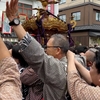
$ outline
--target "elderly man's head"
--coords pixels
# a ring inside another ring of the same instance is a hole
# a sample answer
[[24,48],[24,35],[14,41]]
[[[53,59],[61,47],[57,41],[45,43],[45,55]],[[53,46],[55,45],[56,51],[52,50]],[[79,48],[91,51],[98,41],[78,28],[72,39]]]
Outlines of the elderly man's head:
[[48,41],[46,47],[46,53],[49,55],[51,55],[56,58],[61,59],[64,55],[65,57],[65,55],[69,48],[69,43],[66,37],[60,34],[55,34],[53,35],[52,35],[50,39]]
[[89,48],[85,53],[84,55],[86,56],[87,65],[88,67],[92,66],[93,63],[95,58],[95,52],[98,51],[97,49],[93,48]]

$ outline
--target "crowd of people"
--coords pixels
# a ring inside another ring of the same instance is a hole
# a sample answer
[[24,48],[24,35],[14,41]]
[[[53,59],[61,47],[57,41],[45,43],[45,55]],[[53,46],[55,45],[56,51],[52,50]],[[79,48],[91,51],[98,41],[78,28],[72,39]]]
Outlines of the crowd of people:
[[11,24],[10,24],[15,32],[19,40],[19,42],[13,45],[8,42],[3,42],[1,37],[0,40],[0,92],[0,100],[99,100],[100,98],[100,51],[99,49],[94,47],[90,48],[80,46],[80,47],[72,49],[69,46],[69,42],[67,38],[63,35],[59,34],[53,34],[48,41],[44,49],[39,42],[27,32],[24,29],[21,24],[15,23],[14,22],[18,9],[18,0],[10,0],[12,1],[6,3],[6,14]]

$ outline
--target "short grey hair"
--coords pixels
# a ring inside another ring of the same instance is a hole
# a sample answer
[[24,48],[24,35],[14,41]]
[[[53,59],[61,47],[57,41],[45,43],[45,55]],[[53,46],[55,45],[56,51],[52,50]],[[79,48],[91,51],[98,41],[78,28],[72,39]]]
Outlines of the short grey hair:
[[94,53],[95,53],[100,50],[97,49],[95,48],[89,48],[88,50]]
[[95,56],[95,53],[100,50],[96,49],[97,48],[89,48],[88,50],[93,53],[93,54],[88,57],[88,60],[92,61],[93,62],[94,62],[96,54]]
[[61,49],[63,54],[64,52],[66,54],[69,48],[69,44],[68,40],[64,35],[60,34],[54,34],[50,37],[54,39],[53,42],[53,46],[59,46]]

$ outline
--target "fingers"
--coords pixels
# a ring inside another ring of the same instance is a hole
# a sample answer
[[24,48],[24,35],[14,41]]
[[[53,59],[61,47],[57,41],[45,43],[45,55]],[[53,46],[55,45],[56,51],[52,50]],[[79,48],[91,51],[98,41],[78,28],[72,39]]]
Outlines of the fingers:
[[10,10],[10,6],[8,0],[6,3],[6,16],[9,17],[11,13]]
[[18,0],[15,0],[14,5],[14,6],[18,6]]
[[67,59],[74,59],[74,56],[75,54],[69,50],[68,51],[66,57],[67,55]]
[[12,21],[15,17],[16,19],[16,15],[18,10],[18,0],[11,0],[9,4],[9,2],[6,2],[6,14],[9,20]]
[[6,5],[6,12],[9,8],[9,2],[7,0]]
[[73,55],[74,53],[69,50],[68,49],[67,55],[71,55],[69,54]]
[[12,15],[15,15],[17,13],[18,7],[18,0],[11,0],[9,6],[10,12],[11,10]]
[[7,0],[6,5],[6,9],[7,9],[9,4]]
[[12,57],[12,49],[10,49],[9,52]]
[[10,3],[10,9],[13,10],[14,10],[13,6],[14,8],[14,0],[11,0]]
[[9,10],[9,2],[7,0],[6,5],[6,14],[7,18],[8,16],[9,12],[8,14]]
[[15,7],[15,11],[19,10],[18,9],[18,0],[14,0],[13,5]]

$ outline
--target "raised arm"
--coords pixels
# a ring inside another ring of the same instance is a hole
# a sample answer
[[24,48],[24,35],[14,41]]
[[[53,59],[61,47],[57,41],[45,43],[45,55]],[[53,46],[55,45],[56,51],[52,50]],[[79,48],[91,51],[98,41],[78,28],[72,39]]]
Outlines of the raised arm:
[[91,84],[92,82],[91,76],[90,75],[90,71],[88,70],[81,64],[76,60],[75,59],[75,64],[77,68],[81,75],[88,84]]
[[10,54],[8,50],[4,44],[1,38],[0,39],[0,61],[7,57],[10,57]]
[[[73,55],[71,58],[69,55],[68,60],[68,61],[72,63],[68,63],[70,67],[68,67],[69,72],[70,70],[73,71],[71,70],[77,71],[78,70],[80,74],[88,84],[91,84],[92,82],[91,75],[90,77],[90,72],[80,63],[75,59],[74,60]],[[72,54],[74,55],[74,53]],[[69,50],[69,52],[70,52],[70,51]],[[72,58],[73,58],[73,59],[72,60]],[[71,68],[71,66],[72,66],[72,67]],[[74,68],[74,66],[75,66],[75,67]],[[76,68],[77,68],[77,69],[76,70]]]
[[[33,38],[28,34],[27,33],[24,29],[21,24],[17,25],[13,25],[12,27],[14,30],[19,40],[21,40],[20,45],[20,51],[22,52],[20,52],[29,65],[29,66],[33,68],[34,66],[34,71],[38,72],[37,71],[43,64],[44,51],[40,44]],[[6,14],[8,18],[10,21],[10,22],[18,16],[16,16],[18,9],[18,0],[11,0],[9,4],[9,2],[6,2]],[[24,52],[25,50],[25,54]]]
[[[17,15],[18,7],[18,0],[11,0],[9,4],[8,0],[6,3],[6,13],[7,17],[9,20],[10,21],[11,21],[18,16],[15,15]],[[22,26],[20,25],[16,26],[12,26],[14,30],[15,31],[17,36],[18,36],[19,40],[23,39],[23,38],[26,34],[26,32]]]
[[17,65],[10,55],[10,54],[8,50],[3,42],[1,38],[0,39],[0,99],[5,100],[22,100],[22,97],[20,89],[21,89],[20,77]]
[[74,57],[74,53],[73,53],[69,50],[67,53],[68,66],[68,72],[74,71],[77,72],[77,71],[74,60],[75,60]]
[[[99,92],[96,90],[98,90],[98,86],[97,88],[91,86],[87,84],[87,82],[82,79],[77,71],[76,66],[74,60],[74,54],[70,51],[67,52],[68,64],[68,72],[67,79],[68,85],[68,89],[72,99],[75,100],[89,100],[94,99],[92,100],[99,99]],[[76,64],[79,66],[81,65]],[[96,95],[97,96],[94,95],[95,93]]]
[[[31,68],[33,68],[36,73],[38,70],[38,74],[41,79],[44,83],[44,81],[48,82],[47,81],[54,83],[58,83],[59,85],[59,81],[60,80],[64,80],[65,82],[64,84],[66,84],[66,74],[65,67],[65,63],[63,64],[64,63],[50,56],[47,56],[47,54],[45,54],[44,50],[41,46],[40,43],[39,43],[27,33],[26,32],[21,25],[17,25],[19,26],[13,26],[13,28],[16,34],[21,41],[20,44],[20,48],[21,48],[20,52],[21,54],[24,58]],[[8,1],[6,4],[6,14],[9,20],[12,21],[15,17],[16,19],[16,15],[18,8],[18,0],[11,0],[9,5]],[[58,80],[55,80],[57,75],[58,78],[60,79]],[[56,71],[54,70],[55,68],[56,70]],[[53,81],[57,81],[55,82],[53,82]],[[48,74],[49,72],[49,76]],[[52,82],[52,80],[53,78],[53,80]],[[60,73],[62,74],[59,74]]]

